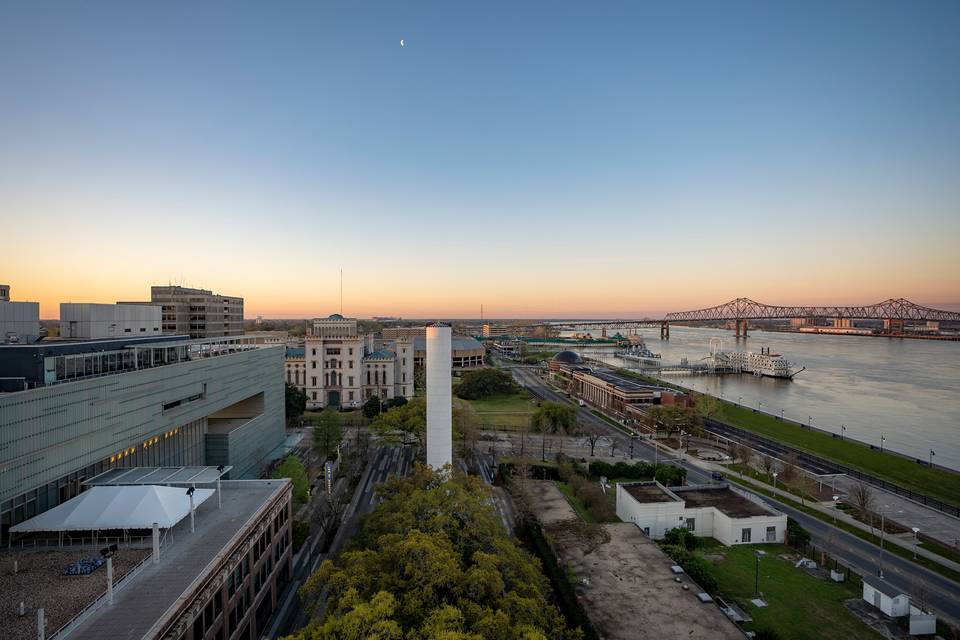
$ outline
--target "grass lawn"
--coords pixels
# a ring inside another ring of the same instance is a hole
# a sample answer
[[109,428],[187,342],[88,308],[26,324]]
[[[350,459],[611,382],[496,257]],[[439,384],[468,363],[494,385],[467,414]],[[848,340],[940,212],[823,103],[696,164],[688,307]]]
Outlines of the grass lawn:
[[[782,553],[796,553],[784,545],[744,545],[710,550],[709,556],[722,555],[725,559],[710,563],[710,572],[717,581],[721,598],[736,601],[755,621],[744,626],[749,630],[765,628],[775,630],[783,638],[815,638],[827,640],[875,640],[882,637],[859,620],[842,605],[843,600],[860,597],[861,589],[858,578],[840,584],[813,577],[777,556]],[[760,560],[760,590],[768,606],[763,608],[754,607],[750,602],[754,595],[757,548],[767,552]]]
[[482,428],[492,429],[497,428],[513,429],[529,427],[531,418],[536,408],[535,402],[530,394],[525,392],[514,394],[504,395],[478,400],[466,401],[477,415]]
[[792,423],[779,421],[774,417],[728,403],[722,403],[718,419],[835,461],[840,463],[892,481],[900,485],[937,498],[952,504],[960,504],[960,475],[920,465],[911,460],[880,452],[863,445],[816,431],[804,429]]

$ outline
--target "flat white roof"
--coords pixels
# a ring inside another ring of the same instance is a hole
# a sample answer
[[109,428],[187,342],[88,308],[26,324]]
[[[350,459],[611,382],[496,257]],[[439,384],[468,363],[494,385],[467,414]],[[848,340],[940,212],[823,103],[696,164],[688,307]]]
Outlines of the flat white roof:
[[153,485],[175,484],[180,485],[209,484],[213,483],[231,470],[233,466],[225,466],[221,472],[217,467],[207,466],[186,466],[182,467],[141,467],[119,468],[112,469],[98,475],[84,483],[89,486]]
[[[46,512],[11,527],[10,531],[15,533],[90,530],[151,529],[156,522],[160,528],[171,528],[190,513],[191,500],[184,488],[147,485],[132,486],[96,486]],[[194,509],[214,493],[215,489],[195,489],[193,499]]]

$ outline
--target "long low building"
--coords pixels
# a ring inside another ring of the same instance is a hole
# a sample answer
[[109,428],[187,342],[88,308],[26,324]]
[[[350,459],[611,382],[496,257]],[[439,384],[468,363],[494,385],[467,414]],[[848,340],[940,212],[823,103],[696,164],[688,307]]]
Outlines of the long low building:
[[625,522],[633,522],[647,535],[656,539],[662,538],[668,530],[678,527],[687,528],[697,536],[712,537],[726,545],[761,543],[784,543],[788,517],[759,500],[724,483],[710,485],[667,488],[656,481],[618,484],[616,492],[616,508],[618,517]]
[[[484,366],[485,348],[482,343],[471,337],[453,335],[452,340],[452,367],[454,372],[471,370],[480,368]],[[414,345],[414,363],[416,367],[423,367],[426,356],[426,337],[415,337],[413,341]]]
[[244,344],[241,337],[189,340],[184,336],[90,341],[50,341],[30,345],[0,345],[0,378],[8,383],[0,394],[0,541],[6,541],[8,528],[77,496],[84,481],[115,467],[151,466],[232,465],[231,478],[255,478],[281,453],[285,437],[285,401],[283,383],[284,347]]

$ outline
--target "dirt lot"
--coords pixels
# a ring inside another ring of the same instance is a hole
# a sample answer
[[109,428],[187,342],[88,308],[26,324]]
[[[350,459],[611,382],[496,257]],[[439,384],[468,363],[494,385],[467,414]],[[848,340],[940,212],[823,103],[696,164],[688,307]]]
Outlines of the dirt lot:
[[679,584],[670,569],[672,561],[634,525],[626,523],[588,525],[582,522],[552,482],[529,481],[527,489],[530,503],[554,546],[559,562],[575,575],[580,603],[602,637],[610,640],[669,639],[742,640],[744,634],[713,604],[702,604],[695,595],[701,590],[684,575]]

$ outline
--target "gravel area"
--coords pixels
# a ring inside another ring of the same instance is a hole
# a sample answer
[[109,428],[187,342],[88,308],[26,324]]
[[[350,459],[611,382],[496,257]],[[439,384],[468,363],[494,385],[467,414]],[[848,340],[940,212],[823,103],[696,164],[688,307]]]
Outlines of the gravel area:
[[[63,567],[82,558],[100,554],[97,548],[16,551],[4,550],[0,552],[0,636],[10,640],[30,640],[36,638],[36,610],[44,607],[48,635],[60,627],[106,590],[106,568],[105,564],[88,576],[62,576]],[[115,583],[142,559],[150,555],[150,549],[122,549],[113,557]],[[22,600],[25,606],[25,615],[21,618],[17,611]],[[13,573],[14,559],[20,564],[18,574]]]

